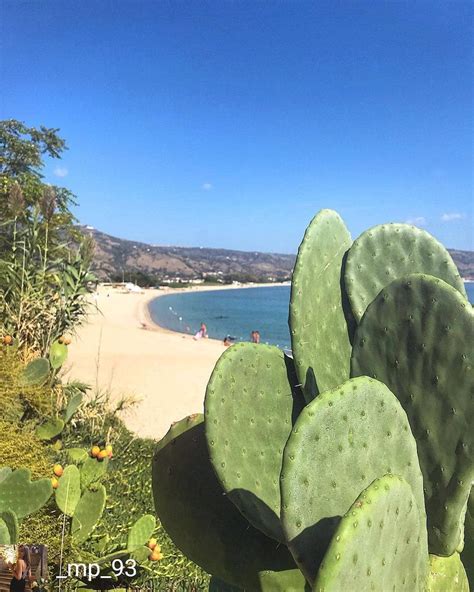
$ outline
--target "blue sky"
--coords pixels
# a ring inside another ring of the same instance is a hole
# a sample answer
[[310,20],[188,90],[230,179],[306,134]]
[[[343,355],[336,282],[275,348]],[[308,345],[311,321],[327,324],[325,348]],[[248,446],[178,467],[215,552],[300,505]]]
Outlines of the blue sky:
[[322,207],[338,209],[355,237],[367,227],[383,222],[411,220],[430,231],[449,247],[473,249],[473,210],[472,157],[473,112],[472,3],[460,1],[379,2],[227,1],[38,1],[3,0],[0,5],[0,72],[1,78],[0,117],[60,128],[70,147],[60,162],[47,163],[46,180],[72,188],[81,203],[76,214],[81,221],[118,236],[160,244],[191,245],[295,253],[309,219]]

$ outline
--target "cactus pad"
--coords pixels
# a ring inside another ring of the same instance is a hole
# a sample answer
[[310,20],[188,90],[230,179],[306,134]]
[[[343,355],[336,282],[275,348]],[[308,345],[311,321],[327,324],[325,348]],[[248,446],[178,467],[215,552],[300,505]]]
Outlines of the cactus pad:
[[154,516],[150,515],[144,515],[135,522],[129,530],[127,542],[127,551],[133,551],[143,546],[148,542],[156,527],[156,521]]
[[0,544],[16,544],[17,542],[19,528],[17,516],[13,511],[9,510],[4,511],[0,512]]
[[22,373],[20,383],[26,386],[40,386],[44,384],[49,377],[50,369],[49,361],[44,358],[40,358],[33,360],[27,364]]
[[265,590],[259,582],[264,572],[273,572],[274,578],[285,577],[290,570],[301,583],[300,591],[304,589],[304,579],[297,569],[288,550],[252,527],[222,491],[209,460],[202,415],[195,415],[174,424],[156,447],[153,462],[153,488],[155,508],[163,526],[177,547],[188,557],[208,572],[233,585],[254,591]]
[[53,418],[41,425],[36,429],[36,436],[41,440],[51,440],[57,436],[63,431],[65,423],[61,418]]
[[210,459],[219,480],[229,498],[252,524],[268,536],[283,541],[280,519],[280,497],[279,478],[281,470],[283,450],[294,422],[304,405],[304,400],[300,389],[294,386],[297,382],[292,359],[285,356],[281,350],[272,346],[239,343],[226,350],[217,363],[207,387],[205,402],[205,430]]
[[59,485],[55,492],[55,497],[57,505],[62,512],[69,516],[73,516],[81,495],[80,470],[74,465],[70,465],[65,468],[63,473],[59,480]]
[[47,502],[51,495],[52,491],[51,481],[48,479],[42,479],[34,481],[30,481],[30,471],[27,469],[18,469],[13,471],[4,479],[0,483],[0,512],[8,510],[12,511],[20,519],[38,510]]
[[411,433],[407,417],[397,399],[384,384],[366,376],[348,381],[337,388],[322,394],[305,407],[297,420],[284,451],[281,479],[282,511],[282,523],[289,547],[297,563],[309,582],[313,582],[319,565],[339,521],[363,489],[379,476],[388,473],[399,474],[410,484],[419,508],[421,519],[425,520],[422,477],[418,461],[415,441]]
[[313,587],[313,592],[340,592],[344,590],[363,590],[424,592],[428,565],[428,555],[426,546],[419,543],[426,533],[409,484],[399,476],[387,475],[374,481],[357,499],[340,521],[325,555]]
[[83,393],[77,393],[71,397],[67,404],[66,408],[64,412],[64,422],[66,423],[70,421],[70,420],[81,404],[83,399]]
[[51,346],[49,352],[49,360],[51,367],[56,370],[60,368],[66,360],[68,353],[68,349],[66,345],[55,341]]
[[331,210],[322,210],[317,214],[308,227],[298,252],[292,279],[289,320],[292,348],[299,380],[303,387],[306,400],[310,401],[320,392],[333,388],[347,380],[350,376],[351,328],[350,307],[342,287],[342,276],[346,253],[351,245],[351,237],[339,215]]
[[474,391],[473,362],[474,311],[459,292],[440,279],[419,274],[414,274],[394,281],[382,291],[369,306],[356,331],[352,359],[352,375],[370,375],[385,383],[399,399],[408,416],[417,444],[420,463],[424,478],[425,500],[428,523],[429,552],[446,557],[454,552],[462,540],[462,521],[474,474],[473,450],[474,444],[474,414],[473,395]]
[[458,553],[456,552],[448,557],[441,557],[434,555],[430,555],[430,568],[426,591],[429,592],[469,592],[469,584],[466,573]]
[[109,461],[108,457],[102,460],[95,459],[97,458],[88,457],[84,462],[81,468],[81,484],[82,488],[86,488],[90,485],[100,480],[104,476],[107,471]]
[[71,533],[74,543],[79,544],[88,539],[101,517],[105,507],[106,497],[106,492],[103,485],[98,485],[96,490],[87,490],[80,499],[76,507],[72,521],[71,528]]
[[442,279],[456,289],[467,299],[462,279],[449,253],[442,244],[427,232],[407,224],[384,224],[369,229],[355,240],[348,254],[345,272],[345,285],[355,319],[359,322],[367,307],[382,289],[394,280],[413,273],[423,273]]

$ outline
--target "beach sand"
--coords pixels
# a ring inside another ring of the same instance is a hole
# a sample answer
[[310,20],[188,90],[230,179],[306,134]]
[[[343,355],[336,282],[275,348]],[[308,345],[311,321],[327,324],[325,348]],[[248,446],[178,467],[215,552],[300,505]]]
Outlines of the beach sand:
[[[221,341],[209,339],[194,340],[191,336],[169,331],[154,324],[149,317],[147,303],[151,300],[164,294],[177,291],[172,289],[148,290],[143,293],[123,293],[115,289],[103,287],[98,291],[97,304],[100,312],[92,311],[86,324],[80,328],[69,348],[67,368],[67,378],[80,380],[96,388],[110,391],[112,402],[124,395],[134,395],[140,399],[138,404],[123,415],[127,427],[141,436],[159,439],[165,434],[171,423],[193,413],[202,412],[206,385],[216,362],[226,348]],[[223,286],[212,289],[231,289],[235,286]],[[211,289],[197,286],[192,291]]]

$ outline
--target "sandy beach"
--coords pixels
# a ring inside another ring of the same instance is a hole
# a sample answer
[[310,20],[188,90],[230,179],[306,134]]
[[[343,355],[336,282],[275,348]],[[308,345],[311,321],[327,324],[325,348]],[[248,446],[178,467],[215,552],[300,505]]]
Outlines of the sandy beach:
[[[159,438],[163,436],[171,423],[191,413],[202,412],[206,385],[215,363],[225,349],[222,342],[210,339],[193,340],[192,336],[169,331],[154,324],[148,314],[148,302],[157,297],[176,291],[171,289],[149,290],[139,293],[124,293],[116,289],[101,287],[98,292],[97,300],[98,311],[91,311],[87,323],[81,328],[69,348],[67,376],[84,381],[94,388],[109,390],[113,401],[124,395],[134,395],[141,401],[122,417],[129,428],[141,436]],[[179,292],[241,288],[245,286],[233,286],[209,287],[197,286]]]

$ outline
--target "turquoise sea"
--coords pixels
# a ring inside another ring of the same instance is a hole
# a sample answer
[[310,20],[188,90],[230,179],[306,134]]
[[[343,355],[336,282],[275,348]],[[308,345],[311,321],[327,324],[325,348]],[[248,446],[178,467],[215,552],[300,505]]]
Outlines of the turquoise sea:
[[[270,287],[250,288],[216,291],[174,294],[166,295],[152,301],[149,306],[151,316],[154,322],[165,328],[194,335],[199,329],[201,322],[205,322],[210,337],[222,340],[227,334],[241,341],[250,339],[251,330],[258,330],[261,335],[261,342],[273,344],[283,348],[290,348],[290,340],[287,322],[290,291],[290,286]],[[466,283],[469,300],[474,303],[474,283]]]

